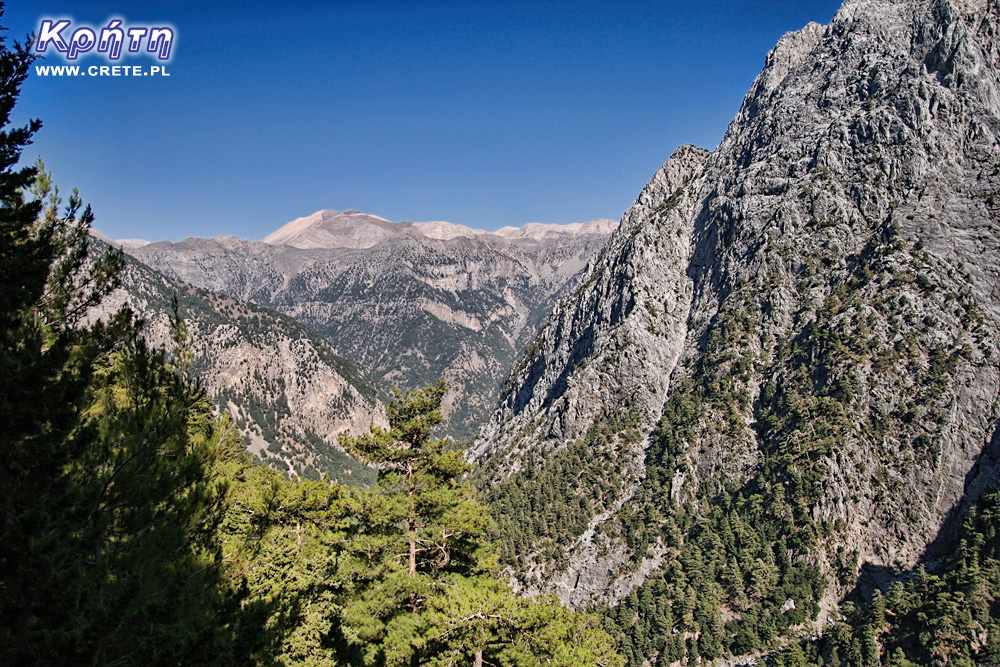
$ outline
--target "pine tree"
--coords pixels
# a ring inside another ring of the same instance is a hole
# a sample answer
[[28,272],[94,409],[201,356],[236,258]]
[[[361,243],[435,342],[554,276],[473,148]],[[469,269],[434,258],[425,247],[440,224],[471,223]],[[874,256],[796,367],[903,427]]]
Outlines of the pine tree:
[[16,168],[21,151],[41,125],[36,121],[10,129],[10,115],[32,59],[27,47],[0,39],[0,311],[0,525],[0,664],[178,664],[232,659],[223,617],[230,599],[219,576],[220,553],[215,535],[225,493],[213,468],[234,450],[230,428],[216,419],[203,393],[171,367],[164,353],[148,349],[130,312],[122,310],[105,322],[89,322],[88,311],[115,287],[123,261],[120,251],[95,252],[88,241],[92,214],[74,191],[65,210],[49,175],[41,167]]
[[459,478],[470,469],[461,452],[446,441],[429,437],[432,429],[441,421],[440,406],[446,387],[441,383],[414,392],[397,392],[396,403],[388,408],[389,429],[372,428],[371,434],[341,440],[349,451],[380,469],[376,490],[367,503],[366,534],[358,537],[350,548],[356,560],[357,593],[345,599],[340,629],[352,651],[342,653],[354,664],[377,666],[484,664],[529,666],[622,665],[621,658],[613,653],[611,639],[590,616],[571,613],[555,599],[527,600],[515,597],[506,584],[496,578],[497,556],[489,537],[494,528],[486,508],[476,499],[474,489]]
[[364,543],[364,566],[372,577],[370,584],[362,587],[361,594],[345,605],[345,616],[355,640],[367,645],[365,664],[407,664],[422,657],[427,640],[427,615],[423,613],[429,599],[446,593],[452,579],[489,574],[494,561],[486,536],[492,524],[484,507],[475,501],[475,490],[456,480],[469,469],[460,451],[449,449],[447,441],[430,437],[431,430],[441,422],[440,404],[446,390],[443,381],[433,386],[407,393],[397,392],[395,402],[388,407],[389,429],[372,427],[370,434],[342,439],[343,446],[361,460],[378,467],[377,500],[371,504],[372,541]]
[[[27,658],[34,648],[26,639],[44,639],[46,644],[73,639],[53,634],[69,633],[70,611],[48,599],[61,589],[49,576],[53,563],[72,563],[72,556],[64,552],[68,529],[62,522],[73,520],[60,511],[74,492],[63,471],[89,444],[87,434],[70,437],[78,424],[93,361],[99,356],[102,342],[86,339],[70,303],[88,299],[59,281],[57,277],[79,274],[86,248],[75,231],[80,204],[74,199],[65,218],[42,212],[47,198],[28,196],[38,174],[35,167],[16,168],[22,150],[41,125],[36,119],[19,128],[9,128],[10,115],[33,58],[25,45],[14,43],[10,49],[0,34],[0,267],[0,374],[5,379],[0,388],[0,572],[0,643],[8,659],[22,651]],[[108,266],[95,266],[87,276],[92,284],[107,282]]]

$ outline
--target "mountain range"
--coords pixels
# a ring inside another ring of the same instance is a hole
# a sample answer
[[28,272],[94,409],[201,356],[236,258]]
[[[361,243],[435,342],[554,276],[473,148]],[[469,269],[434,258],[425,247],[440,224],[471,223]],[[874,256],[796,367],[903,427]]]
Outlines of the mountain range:
[[121,289],[102,306],[102,314],[125,302],[148,322],[150,338],[158,344],[169,344],[169,298],[177,293],[196,357],[196,370],[207,391],[236,421],[251,451],[289,474],[365,483],[373,473],[347,458],[337,445],[340,433],[363,433],[371,423],[385,424],[384,405],[392,385],[409,390],[444,378],[449,382],[444,435],[469,437],[494,404],[499,384],[513,357],[533,335],[550,304],[571,285],[587,261],[617,225],[608,219],[568,225],[531,224],[488,232],[446,222],[395,223],[356,211],[323,211],[288,223],[258,243],[230,237],[153,243],[137,239],[114,241],[96,232],[97,240],[122,248],[129,257]]
[[[312,413],[286,400],[308,358],[313,387],[338,387],[340,402],[382,419],[385,385],[413,388],[446,379],[446,434],[468,440],[474,480],[494,512],[507,577],[525,594],[554,593],[572,608],[598,610],[631,665],[746,664],[765,654],[780,652],[782,664],[894,664],[970,664],[1000,655],[994,620],[1000,616],[1000,582],[986,582],[1000,558],[994,519],[1000,472],[1000,95],[1000,7],[995,0],[847,0],[828,26],[813,23],[780,39],[716,150],[680,146],[652,177],[619,223],[603,220],[569,226],[531,225],[489,233],[446,222],[394,222],[356,211],[323,211],[293,221],[256,243],[232,237],[153,243],[122,241],[139,278],[124,291],[150,295],[148,312],[162,310],[165,291],[177,290],[204,305],[206,323],[191,325],[206,383],[225,376],[215,390],[258,452],[263,446],[286,470],[362,478],[367,473],[325,453],[334,450],[332,432],[364,427],[354,414]],[[286,350],[265,396],[249,381],[238,401],[229,395],[235,363],[217,349],[235,327],[243,355],[267,365],[274,349]],[[247,415],[280,401],[287,444],[272,447],[275,417]],[[320,438],[316,449],[291,442],[308,428]],[[942,599],[977,612],[941,611]],[[250,395],[260,409],[238,407]]]

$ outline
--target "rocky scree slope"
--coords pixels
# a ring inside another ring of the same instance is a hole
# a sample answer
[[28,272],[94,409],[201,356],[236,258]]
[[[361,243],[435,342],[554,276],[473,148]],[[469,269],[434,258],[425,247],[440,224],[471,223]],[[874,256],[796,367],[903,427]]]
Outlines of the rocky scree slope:
[[422,387],[444,377],[450,389],[444,403],[447,433],[460,438],[471,435],[494,404],[500,382],[518,352],[534,336],[543,317],[574,282],[588,260],[604,243],[616,223],[604,220],[574,225],[531,225],[489,233],[445,222],[395,223],[356,211],[322,211],[292,222],[258,243],[231,237],[156,243],[124,249],[135,257],[171,277],[289,314],[327,338],[337,350],[379,379],[405,389]]
[[336,353],[327,341],[288,316],[171,279],[130,258],[123,273],[121,287],[106,298],[92,315],[99,317],[110,314],[126,303],[145,323],[145,337],[154,345],[172,349],[170,317],[172,297],[177,295],[180,313],[188,330],[188,342],[193,353],[192,372],[222,412],[230,414],[250,452],[284,473],[317,479],[321,476],[348,484],[372,484],[375,473],[351,458],[341,448],[337,439],[341,433],[361,434],[372,424],[388,426],[381,392],[349,361]]
[[998,482],[1000,368],[996,336],[1000,309],[1000,9],[996,2],[849,0],[828,26],[812,24],[778,42],[716,152],[680,148],[650,182],[572,294],[560,302],[507,379],[499,406],[472,450],[485,467],[481,477],[502,528],[509,571],[527,591],[552,590],[574,607],[610,602],[631,663],[750,652],[829,613],[846,593],[884,584],[922,562],[931,568],[949,541],[955,517]]

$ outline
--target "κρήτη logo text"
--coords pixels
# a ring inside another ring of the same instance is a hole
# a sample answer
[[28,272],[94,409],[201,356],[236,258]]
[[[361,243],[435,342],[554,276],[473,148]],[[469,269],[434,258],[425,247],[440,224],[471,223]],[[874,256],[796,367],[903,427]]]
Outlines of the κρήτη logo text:
[[145,53],[154,54],[157,59],[163,61],[169,60],[176,36],[175,30],[169,25],[146,26],[136,25],[126,26],[121,19],[115,18],[99,29],[86,25],[79,25],[72,29],[73,19],[41,19],[34,46],[34,52],[42,55],[53,51],[62,54],[68,61],[76,60],[80,55],[93,52],[105,55],[110,61],[118,61],[126,54],[139,55],[145,45]]

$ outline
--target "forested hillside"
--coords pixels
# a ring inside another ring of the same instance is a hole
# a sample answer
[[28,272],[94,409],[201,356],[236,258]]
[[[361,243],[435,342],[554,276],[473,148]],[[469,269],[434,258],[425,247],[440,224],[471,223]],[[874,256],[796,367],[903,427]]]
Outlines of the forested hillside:
[[[191,371],[219,409],[230,415],[248,450],[276,470],[313,479],[325,478],[344,483],[364,486],[374,481],[374,473],[344,453],[338,442],[339,435],[364,433],[372,423],[384,427],[386,390],[376,387],[352,362],[338,354],[325,339],[291,318],[258,306],[171,279],[126,256],[119,287],[90,312],[91,317],[108,316],[125,304],[144,320],[143,334],[153,345],[166,345],[170,339],[172,300],[176,299],[177,315],[183,318],[192,354]],[[98,243],[98,253],[106,247]]]

